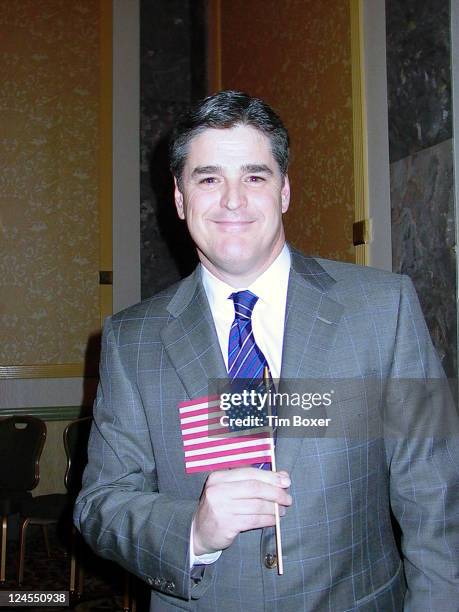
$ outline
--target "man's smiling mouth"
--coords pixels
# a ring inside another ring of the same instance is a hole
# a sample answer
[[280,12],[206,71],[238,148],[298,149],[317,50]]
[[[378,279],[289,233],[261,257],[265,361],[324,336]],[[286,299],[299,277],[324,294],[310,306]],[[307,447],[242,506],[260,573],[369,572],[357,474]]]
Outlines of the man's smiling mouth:
[[210,221],[216,224],[224,227],[228,227],[235,226],[235,227],[242,226],[246,226],[252,224],[257,220],[254,219],[249,219],[245,220],[239,219],[230,220],[230,219],[226,220],[226,219],[221,220],[217,219],[210,219]]
[[220,221],[213,221],[219,230],[223,232],[230,233],[240,233],[250,229],[255,220],[239,220],[229,221],[224,220]]

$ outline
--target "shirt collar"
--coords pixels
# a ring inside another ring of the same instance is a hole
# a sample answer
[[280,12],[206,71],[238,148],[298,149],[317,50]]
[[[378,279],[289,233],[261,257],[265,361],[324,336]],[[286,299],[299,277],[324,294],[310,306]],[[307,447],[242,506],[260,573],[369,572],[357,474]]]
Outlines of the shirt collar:
[[285,304],[291,263],[291,257],[289,249],[286,243],[285,243],[279,255],[267,269],[252,283],[247,287],[240,287],[236,289],[214,276],[205,266],[201,265],[201,275],[203,284],[211,309],[226,304],[230,304],[233,309],[232,303],[228,301],[228,297],[235,291],[247,289],[251,291],[258,296],[259,300],[273,307],[285,308]]

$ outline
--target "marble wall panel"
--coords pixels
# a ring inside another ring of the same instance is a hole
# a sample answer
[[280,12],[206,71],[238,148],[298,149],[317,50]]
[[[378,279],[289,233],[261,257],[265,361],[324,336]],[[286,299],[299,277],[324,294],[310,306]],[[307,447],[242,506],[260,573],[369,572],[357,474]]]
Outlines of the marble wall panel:
[[452,134],[451,109],[450,30],[450,0],[386,0],[387,62],[389,119],[390,158],[392,162],[450,138]]
[[457,360],[456,331],[456,275],[454,185],[452,157],[452,140],[450,139],[391,164],[392,247],[393,251],[393,271],[410,275],[416,287],[431,335],[448,376],[456,377]]
[[178,113],[186,109],[193,100],[206,94],[205,2],[200,0],[141,0],[141,121],[140,130],[141,152],[141,270],[142,298],[146,298],[188,274],[196,265],[196,256],[184,225],[176,216],[173,200],[172,180],[168,167],[167,145],[169,132]]
[[389,139],[391,170],[392,242],[393,271],[407,273],[414,281],[431,334],[448,376],[457,378],[456,301],[456,277],[454,188],[452,139],[450,4],[449,0],[386,0],[387,63],[389,119]]

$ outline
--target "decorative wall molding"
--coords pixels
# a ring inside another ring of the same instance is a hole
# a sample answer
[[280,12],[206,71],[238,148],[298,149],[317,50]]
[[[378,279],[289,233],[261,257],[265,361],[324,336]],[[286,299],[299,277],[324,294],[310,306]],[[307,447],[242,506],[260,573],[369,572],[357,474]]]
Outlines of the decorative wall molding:
[[98,369],[93,365],[90,369],[84,364],[57,364],[35,365],[22,365],[0,366],[0,379],[17,379],[68,378],[83,377],[90,378],[98,376]]
[[0,409],[0,418],[12,416],[34,416],[45,421],[70,421],[91,414],[92,410],[90,407],[74,406],[48,406],[46,407],[32,407],[22,408]]
[[82,377],[84,374],[84,364],[65,364],[63,365],[22,365],[0,366],[0,379],[10,379],[15,378],[19,379],[42,378],[65,378]]
[[[369,215],[368,162],[367,124],[366,109],[364,63],[363,9],[362,0],[351,0],[350,5],[351,31],[352,96],[353,123],[354,169],[354,189],[355,223],[363,222],[367,227],[371,227],[368,216]],[[368,243],[355,245],[355,260],[357,264],[368,265]]]
[[140,233],[140,183],[139,179],[140,157],[140,53],[140,0],[113,0],[113,152],[112,156],[113,170],[112,196],[113,212],[113,312],[117,312],[141,300]]

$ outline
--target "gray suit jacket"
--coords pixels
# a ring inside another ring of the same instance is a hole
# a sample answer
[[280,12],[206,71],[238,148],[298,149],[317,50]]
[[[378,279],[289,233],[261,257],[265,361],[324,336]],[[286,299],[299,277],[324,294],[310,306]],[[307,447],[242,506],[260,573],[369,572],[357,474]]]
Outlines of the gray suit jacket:
[[[208,394],[208,379],[226,377],[224,362],[198,268],[191,276],[167,290],[106,320],[98,391],[83,487],[75,508],[75,522],[89,544],[99,554],[117,562],[152,585],[151,610],[248,611],[278,610],[297,611],[459,611],[459,535],[458,446],[447,439],[435,439],[374,436],[369,427],[382,399],[358,385],[347,385],[330,409],[340,435],[317,437],[279,436],[276,452],[278,467],[291,473],[293,504],[282,521],[284,576],[266,565],[266,555],[276,550],[273,528],[242,532],[216,563],[189,574],[190,525],[207,473],[185,475],[177,403]],[[343,381],[443,378],[415,293],[408,278],[368,268],[306,257],[292,249],[292,265],[288,291],[281,378],[316,378]],[[402,532],[401,551],[396,544],[392,523],[394,517]],[[394,409],[404,419],[406,393]],[[422,414],[444,409],[427,403]],[[369,435],[352,435],[367,430]]]

